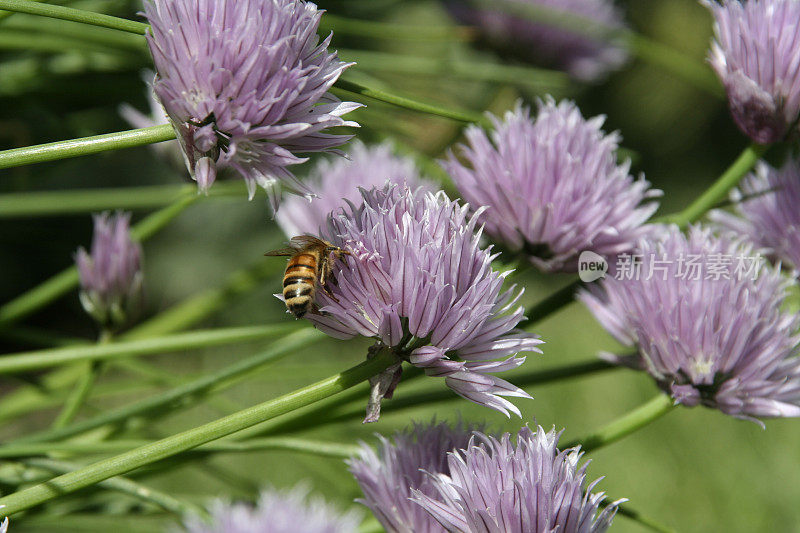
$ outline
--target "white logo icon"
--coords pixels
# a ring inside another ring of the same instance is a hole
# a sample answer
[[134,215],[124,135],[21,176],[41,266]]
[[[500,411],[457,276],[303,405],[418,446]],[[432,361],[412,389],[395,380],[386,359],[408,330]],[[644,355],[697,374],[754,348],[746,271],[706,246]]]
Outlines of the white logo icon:
[[608,265],[605,258],[591,251],[583,251],[580,255],[578,261],[578,274],[581,281],[588,283],[605,277],[608,270]]

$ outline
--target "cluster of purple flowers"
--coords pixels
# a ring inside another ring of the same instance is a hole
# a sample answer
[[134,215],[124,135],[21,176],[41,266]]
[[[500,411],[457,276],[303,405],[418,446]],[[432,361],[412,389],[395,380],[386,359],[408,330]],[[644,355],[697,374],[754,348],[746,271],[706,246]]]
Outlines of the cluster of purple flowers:
[[720,3],[704,0],[714,16],[716,40],[712,44],[709,61],[724,85],[728,96],[731,112],[738,127],[755,142],[765,144],[779,141],[796,125],[800,110],[800,33],[796,30],[800,16],[800,4],[795,0],[751,0],[744,2],[736,0],[724,0]]
[[103,327],[118,326],[125,322],[141,301],[142,295],[141,246],[131,238],[129,228],[130,214],[118,213],[112,216],[107,213],[94,216],[94,230],[90,254],[82,247],[78,249],[75,258],[81,285],[80,300],[85,310]]
[[448,199],[443,192],[431,193],[391,184],[382,189],[362,190],[363,202],[330,215],[322,236],[351,254],[333,267],[334,284],[331,297],[323,292],[316,297],[322,314],[308,314],[307,318],[331,336],[344,339],[359,335],[376,338],[430,375],[444,377],[447,385],[461,396],[505,413],[519,411],[505,396],[530,397],[527,393],[493,374],[515,368],[526,360],[515,355],[521,351],[538,351],[539,337],[515,328],[523,317],[523,308],[515,304],[521,293],[513,288],[501,290],[506,273],[493,272],[491,251],[480,248],[480,232],[476,232],[478,216],[468,217],[468,208]]
[[[628,54],[624,45],[616,34],[625,28],[622,14],[610,0],[502,0],[489,3],[466,0],[446,0],[445,5],[457,20],[477,27],[485,41],[491,46],[525,59],[532,59],[544,64],[564,70],[576,79],[584,81],[595,81],[625,63]],[[588,26],[592,26],[594,32],[586,31]]]
[[466,200],[477,209],[489,208],[484,216],[486,232],[513,251],[521,251],[542,270],[553,272],[576,272],[578,255],[587,249],[606,257],[633,249],[637,241],[653,232],[653,226],[644,224],[659,206],[656,202],[642,203],[662,193],[652,189],[643,178],[636,180],[629,174],[630,162],[617,164],[618,133],[605,135],[601,128],[604,118],[584,119],[574,103],[565,100],[558,105],[550,98],[539,104],[538,116],[532,120],[527,109],[519,105],[514,111],[507,112],[502,122],[491,116],[495,128],[490,137],[478,126],[470,126],[465,133],[469,144],[460,146],[460,160],[453,152],[443,164]]
[[300,485],[291,490],[281,491],[270,488],[262,490],[258,501],[254,507],[243,503],[232,503],[222,500],[217,500],[211,503],[208,510],[210,516],[208,520],[194,515],[184,518],[184,530],[188,533],[292,533],[300,531],[311,533],[351,533],[357,530],[361,519],[360,513],[353,511],[342,513],[319,497],[309,497],[309,489]]
[[498,439],[478,431],[470,431],[439,424],[430,426],[414,426],[410,432],[396,434],[393,442],[382,437],[378,453],[364,444],[360,455],[349,461],[350,469],[366,496],[360,502],[370,508],[387,531],[408,533],[449,531],[476,533],[543,533],[557,530],[566,533],[599,533],[608,529],[621,499],[597,513],[605,494],[591,492],[598,481],[585,485],[587,463],[578,468],[581,453],[578,448],[561,451],[557,449],[559,434],[554,431],[546,432],[540,427],[533,431],[526,427],[520,430],[514,443],[508,432]]
[[296,153],[331,151],[352,137],[325,133],[326,128],[358,125],[340,118],[361,105],[350,102],[341,102],[327,91],[350,64],[339,61],[336,54],[327,50],[331,36],[319,42],[317,32],[321,13],[314,4],[297,0],[243,1],[189,0],[146,0],[144,13],[152,26],[146,37],[157,71],[153,86],[155,94],[165,109],[182,145],[188,168],[201,190],[207,190],[216,178],[218,168],[232,167],[245,179],[252,197],[258,184],[267,191],[273,209],[277,210],[280,198],[280,183],[291,192],[311,195],[310,191],[286,167],[306,161]]
[[[580,298],[615,339],[638,348],[636,357],[616,361],[645,369],[675,402],[688,406],[705,405],[744,419],[800,415],[800,361],[797,351],[800,316],[781,307],[791,282],[778,268],[766,266],[754,277],[688,279],[677,274],[679,256],[755,254],[760,248],[800,269],[799,172],[795,162],[778,171],[763,163],[734,196],[741,218],[719,212],[713,219],[741,236],[694,227],[684,236],[677,228],[648,224],[660,192],[630,174],[630,163],[616,161],[620,135],[602,131],[603,117],[585,119],[573,102],[540,101],[535,119],[521,104],[501,118],[492,117],[493,133],[469,126],[464,143],[442,163],[468,204],[431,191],[410,160],[392,155],[389,146],[353,145],[349,160],[319,163],[304,183],[286,169],[307,160],[297,154],[333,151],[351,137],[326,133],[333,126],[358,126],[341,118],[360,104],[340,101],[327,92],[347,67],[316,34],[321,14],[313,4],[295,0],[146,0],[145,13],[153,29],[146,36],[158,71],[152,88],[177,133],[190,172],[202,190],[210,188],[219,169],[230,167],[243,176],[253,197],[257,184],[265,189],[276,211],[281,187],[303,196],[288,199],[277,220],[287,235],[316,234],[349,253],[332,264],[332,283],[315,297],[320,311],[305,315],[317,328],[338,339],[365,336],[431,376],[440,377],[458,395],[508,415],[521,412],[507,397],[531,398],[527,392],[494,374],[517,368],[526,360],[519,352],[539,352],[539,336],[517,328],[524,316],[519,289],[502,286],[508,273],[492,270],[493,248],[482,244],[483,232],[547,272],[574,272],[583,250],[610,257],[637,250],[644,270],[657,260],[665,275],[637,279],[609,277],[581,292]],[[378,453],[367,446],[348,465],[364,491],[364,502],[388,531],[541,532],[601,532],[608,528],[621,500],[600,509],[603,493],[592,494],[579,449],[557,450],[558,432],[522,428],[515,439],[437,424],[382,440]],[[789,0],[707,3],[717,21],[710,62],[724,83],[736,124],[757,143],[773,143],[789,134],[800,113],[800,2]],[[91,258],[82,248],[77,257],[84,307],[102,323],[117,322],[141,289],[140,250],[128,237],[128,217],[98,217]],[[496,10],[470,11],[450,4],[454,12],[496,40],[502,38],[526,45],[580,79],[594,79],[626,60],[620,45],[533,22]],[[217,503],[211,508],[213,526],[188,518],[187,530],[254,531],[268,519],[276,531],[293,530],[300,515],[308,531],[353,531],[357,520],[351,515],[339,516],[320,502],[307,503],[305,491],[265,493],[255,508]],[[557,2],[543,0],[528,4],[588,18],[610,29],[623,29],[622,16],[607,0]],[[377,379],[380,397],[390,397],[401,375],[399,363]]]
[[641,269],[648,269],[655,260],[666,275],[631,279],[607,278],[582,293],[580,297],[604,327],[622,344],[638,346],[638,355],[631,361],[622,361],[646,370],[675,401],[686,406],[705,405],[740,418],[800,416],[800,359],[797,355],[799,315],[781,308],[791,281],[769,266],[764,266],[753,276],[735,276],[728,278],[709,276],[693,279],[680,275],[681,264],[676,258],[694,255],[747,256],[756,253],[749,245],[730,235],[714,236],[709,230],[698,227],[691,228],[687,237],[673,226],[662,240],[656,243],[642,242]]

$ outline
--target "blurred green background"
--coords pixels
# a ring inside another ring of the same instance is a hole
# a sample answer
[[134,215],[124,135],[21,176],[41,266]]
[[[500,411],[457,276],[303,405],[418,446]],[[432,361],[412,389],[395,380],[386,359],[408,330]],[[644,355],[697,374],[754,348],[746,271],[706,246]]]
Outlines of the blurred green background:
[[[767,421],[767,429],[702,408],[680,409],[620,442],[590,454],[589,479],[605,476],[599,487],[612,498],[629,497],[631,507],[679,531],[800,531],[799,425],[793,420]],[[626,67],[596,86],[481,83],[448,75],[413,75],[389,72],[385,64],[352,68],[345,77],[423,100],[466,109],[504,111],[520,97],[530,103],[546,93],[576,99],[585,116],[607,115],[606,131],[619,130],[634,159],[634,168],[665,193],[660,214],[681,209],[729,165],[746,143],[729,118],[725,101],[634,57]],[[147,104],[141,73],[151,62],[121,37],[117,47],[102,43],[113,32],[17,14],[0,22],[0,149],[127,129],[117,109],[125,101],[144,111]],[[263,192],[248,203],[243,184],[239,195],[199,201],[144,245],[147,294],[145,318],[206,289],[221,286],[234,270],[263,263],[270,274],[254,288],[197,325],[204,328],[292,321],[272,294],[279,291],[283,262],[261,257],[286,239],[270,218]],[[524,422],[565,429],[564,442],[595,429],[646,401],[658,392],[648,376],[619,368],[602,374],[528,388],[535,400],[515,402],[523,409],[523,420],[503,416],[455,397],[446,402],[393,413],[390,400],[380,422],[364,427],[357,417],[316,428],[299,427],[290,434],[352,444],[429,419],[483,421],[494,431],[516,431]],[[204,456],[163,462],[131,475],[150,486],[199,502],[218,495],[252,500],[264,484],[287,488],[308,479],[316,491],[345,508],[360,492],[340,459],[272,451]],[[368,342],[326,340],[267,367],[219,394],[226,403],[202,401],[134,424],[114,438],[155,438],[176,433],[330,375],[363,360]],[[4,217],[0,215],[0,302],[6,302],[70,265],[76,248],[91,242],[90,214],[36,218]],[[1,171],[0,193],[187,183],[187,174],[145,147]],[[13,519],[11,531],[148,531],[165,529],[175,518],[115,493],[93,489],[64,498]],[[460,124],[367,101],[368,108],[352,114],[362,125],[357,136],[368,142],[392,139],[401,151],[414,155],[429,177],[443,179],[433,163],[459,136]],[[693,0],[632,0],[621,4],[631,27],[703,64],[711,34],[711,19],[705,9]],[[531,354],[521,372],[593,360],[597,351],[620,349],[578,303],[529,328],[544,338],[543,355]],[[476,49],[467,42],[368,38],[331,25],[343,59],[357,59],[357,50],[469,61],[504,61],[489,51]],[[440,4],[434,1],[346,0],[320,3],[331,15],[412,25],[452,25]],[[264,342],[149,358],[167,375],[191,378],[211,372],[270,346]],[[134,401],[164,388],[117,369],[108,369],[83,412],[83,417]],[[25,327],[90,340],[96,333],[73,292],[24,321]],[[48,425],[60,407],[53,401],[49,407],[24,416],[0,412],[0,437],[4,442]],[[527,270],[514,277],[526,287],[525,305],[536,302],[569,280],[565,277],[544,277]],[[70,2],[71,6],[133,18],[141,7],[133,1],[92,1]],[[0,395],[36,387],[43,374],[0,379]],[[445,388],[441,380],[423,379],[400,386],[395,397]],[[32,348],[9,331],[0,332],[2,350],[9,352]],[[643,526],[618,515],[613,531],[644,532]],[[90,462],[98,457],[64,457],[74,462]],[[150,211],[136,210],[134,221]],[[13,488],[2,482],[4,494]]]

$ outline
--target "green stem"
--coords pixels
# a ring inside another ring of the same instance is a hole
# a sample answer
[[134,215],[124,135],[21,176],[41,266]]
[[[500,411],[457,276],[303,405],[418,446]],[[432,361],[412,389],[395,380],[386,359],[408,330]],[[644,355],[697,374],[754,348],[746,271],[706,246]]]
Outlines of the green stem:
[[681,212],[656,219],[655,222],[673,223],[683,228],[700,219],[706,212],[714,207],[723,200],[726,196],[753,167],[768,149],[770,145],[760,145],[754,143],[746,147],[743,151],[725,172],[712,185]]
[[[67,268],[58,274],[0,307],[0,328],[5,327],[28,316],[76,287],[79,281],[79,275],[74,265]],[[148,216],[135,225],[131,230],[132,237],[142,242],[164,227],[179,214],[198,199],[198,195],[194,194],[180,199],[174,203]]]
[[370,98],[397,106],[403,108],[415,111],[447,118],[466,123],[485,123],[484,117],[480,114],[464,110],[457,110],[421,102],[408,98],[377,89],[373,89],[349,80],[339,79],[333,86],[341,91]]
[[129,419],[153,413],[164,413],[170,407],[182,406],[212,390],[218,391],[231,385],[237,380],[267,364],[292,353],[301,348],[320,340],[322,334],[312,329],[303,329],[274,342],[271,348],[213,373],[199,378],[174,388],[122,407],[104,412],[94,417],[79,421],[63,428],[46,430],[15,439],[15,443],[43,442],[68,438],[103,426],[123,423]]
[[672,399],[667,395],[659,393],[656,397],[603,427],[603,428],[581,438],[576,439],[561,446],[562,450],[579,445],[586,451],[593,451],[617,441],[656,420],[673,410],[675,406]]
[[[206,514],[202,508],[191,503],[182,501],[169,495],[123,477],[116,477],[100,482],[98,486],[126,494],[144,502],[153,504],[180,517],[189,514]],[[49,459],[28,459],[23,464],[59,474],[67,473],[79,469],[80,465],[67,462]]]
[[0,505],[5,506],[4,512],[11,515],[63,495],[68,494],[118,475],[124,474],[138,468],[181,453],[220,438],[334,395],[370,378],[396,362],[396,357],[388,351],[383,351],[373,358],[343,372],[306,387],[195,428],[188,430],[54,478],[48,481],[1,498]]
[[71,21],[143,35],[144,35],[149,25],[143,23],[98,13],[61,6],[34,2],[29,0],[0,0],[0,9],[8,11],[23,13]]
[[[0,194],[0,218],[57,216],[61,215],[94,212],[119,209],[124,210],[161,208],[185,197],[196,195],[198,187],[194,184],[177,184],[105,189],[79,189]],[[208,193],[208,197],[229,197],[244,194],[245,186],[242,180],[216,182]]]
[[[313,424],[315,428],[326,425],[363,418],[363,393],[350,398],[350,405],[337,404],[334,400],[307,410],[291,418],[284,417],[279,420],[266,423],[249,431],[249,435],[262,434],[281,434],[303,429]],[[562,380],[576,378],[619,368],[618,366],[599,360],[594,360],[581,363],[567,365],[551,369],[517,374],[509,378],[515,385],[523,387]],[[382,413],[386,415],[425,405],[441,402],[457,400],[459,397],[449,389],[419,392],[408,395],[402,395],[402,385],[410,380],[405,378],[410,374],[412,379],[424,375],[413,367],[404,369],[404,379],[400,386],[400,392],[394,399],[384,402]],[[353,400],[361,402],[357,405],[351,405]]]
[[526,311],[525,315],[528,321],[528,325],[533,324],[542,320],[573,302],[576,293],[583,285],[582,281],[577,280],[551,294]]
[[0,358],[0,374],[17,373],[41,369],[64,364],[85,361],[96,361],[127,357],[158,354],[260,340],[276,337],[297,329],[295,324],[273,325],[229,328],[195,331],[154,338],[104,344],[49,349],[8,355]]
[[[189,451],[189,453],[209,454],[214,453],[238,453],[280,450],[337,458],[347,458],[357,453],[360,447],[350,444],[286,437],[269,437],[242,441],[221,440],[205,444]],[[120,440],[93,442],[63,442],[29,443],[21,445],[10,444],[0,447],[0,458],[19,458],[41,456],[47,456],[53,454],[117,454],[147,445],[151,441],[139,439],[135,440]]]
[[569,76],[562,72],[523,66],[508,65],[489,62],[480,62],[459,60],[448,58],[424,57],[360,50],[338,49],[339,56],[345,61],[355,61],[360,69],[371,71],[382,71],[439,77],[448,76],[452,78],[512,84],[522,84],[541,89],[565,88],[569,83]]
[[[56,418],[51,427],[57,429],[65,426],[73,420],[89,395],[97,378],[102,371],[103,368],[100,362],[96,360],[90,360],[86,367],[86,371],[74,388],[72,392],[67,398],[62,410]],[[112,341],[112,333],[108,330],[104,329],[99,336],[96,347],[102,347]]]
[[24,165],[93,154],[108,151],[167,141],[175,139],[175,132],[171,125],[165,124],[156,126],[81,138],[67,140],[0,151],[0,169],[16,167]]

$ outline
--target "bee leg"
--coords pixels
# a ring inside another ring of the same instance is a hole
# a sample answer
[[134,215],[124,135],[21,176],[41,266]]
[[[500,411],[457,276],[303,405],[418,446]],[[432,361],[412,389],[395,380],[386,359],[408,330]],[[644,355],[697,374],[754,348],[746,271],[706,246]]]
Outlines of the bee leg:
[[328,283],[329,280],[332,280],[335,285],[335,280],[332,275],[331,270],[329,263],[325,261],[320,270],[319,283],[320,286],[327,295],[336,302],[339,303],[339,301],[333,294],[330,290]]

